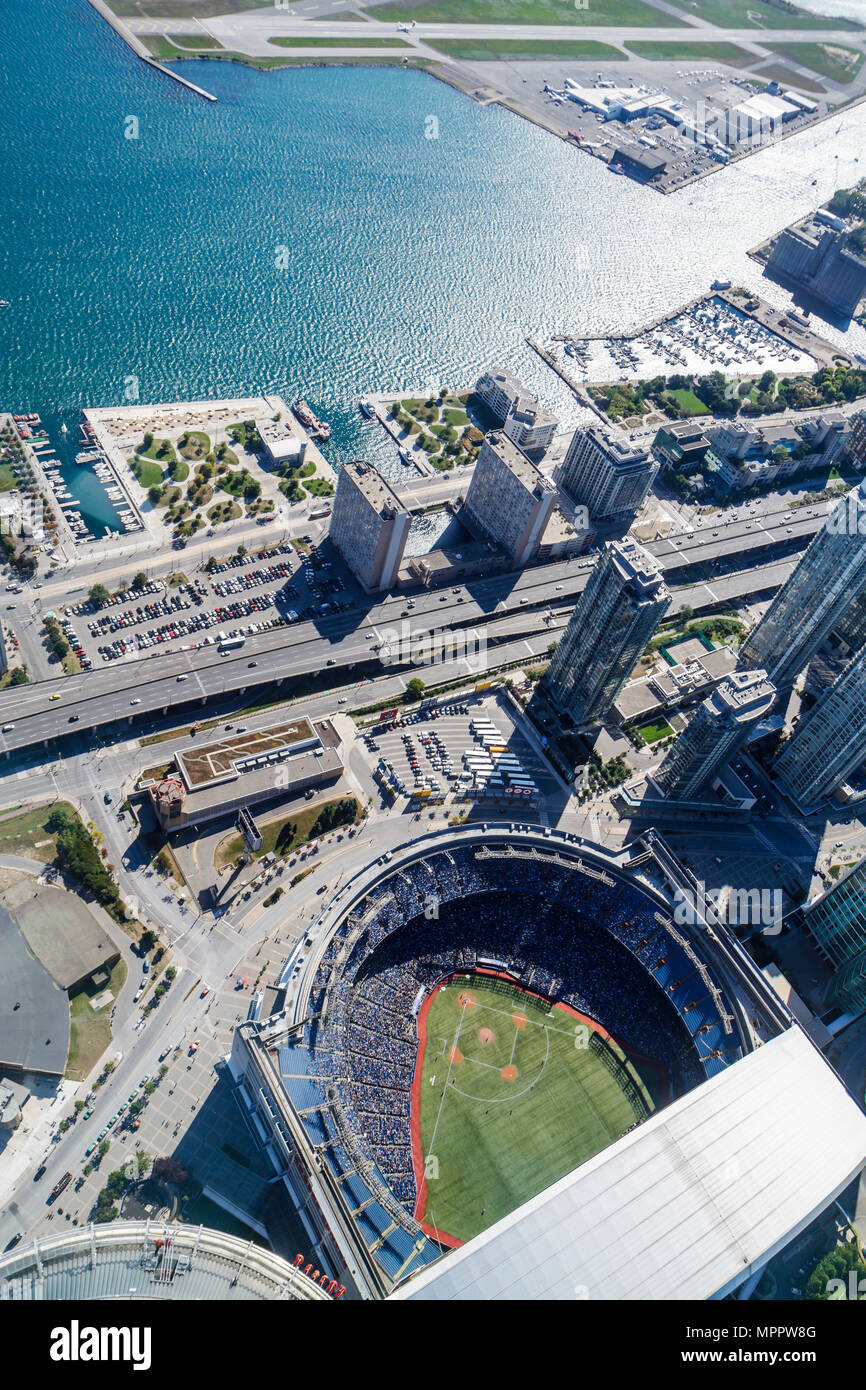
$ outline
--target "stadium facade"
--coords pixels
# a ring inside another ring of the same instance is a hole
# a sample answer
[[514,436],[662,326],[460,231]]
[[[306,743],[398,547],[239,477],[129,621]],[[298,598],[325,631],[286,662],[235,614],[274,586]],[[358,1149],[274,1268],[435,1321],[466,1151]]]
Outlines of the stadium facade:
[[[431,832],[390,860],[366,867],[344,886],[286,964],[287,1007],[266,1021],[240,1024],[226,1065],[240,1108],[309,1238],[308,1259],[363,1298],[428,1297],[710,1298],[722,1296],[758,1275],[766,1262],[843,1190],[866,1162],[866,1119],[734,936],[697,899],[697,886],[654,830],[615,855],[574,835],[539,827],[479,826]],[[418,1050],[414,1025],[422,1000],[456,974],[469,976],[489,962],[516,985],[596,1019],[624,1048],[663,1058],[671,1078],[670,1097],[608,1145],[456,1250],[444,1250],[416,1213],[424,1168],[410,1135],[410,1102]],[[674,905],[686,894],[697,906],[688,926],[674,924]],[[821,1153],[793,1139],[807,1129]]]

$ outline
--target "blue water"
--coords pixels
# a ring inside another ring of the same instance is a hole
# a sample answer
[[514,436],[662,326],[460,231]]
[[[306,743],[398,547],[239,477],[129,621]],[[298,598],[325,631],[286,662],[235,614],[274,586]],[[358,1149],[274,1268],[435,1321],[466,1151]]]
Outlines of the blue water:
[[[478,105],[424,74],[378,69],[316,68],[260,73],[230,63],[186,62],[180,70],[219,97],[208,104],[137,60],[84,0],[17,0],[2,6],[0,120],[5,173],[0,183],[0,296],[13,302],[0,316],[0,405],[66,419],[77,445],[76,412],[81,406],[203,397],[270,391],[303,395],[334,428],[329,454],[335,463],[352,454],[391,460],[394,449],[356,413],[357,397],[371,390],[468,385],[481,369],[507,362],[566,420],[574,403],[523,341],[559,331],[596,332],[636,325],[702,292],[718,274],[752,286],[777,304],[790,302],[745,255],[747,249],[865,172],[856,161],[866,145],[866,110],[860,107],[668,198],[610,175],[597,163],[508,112]],[[830,337],[864,352],[866,333],[829,328]],[[425,140],[426,117],[438,116],[439,140]],[[129,116],[138,118],[139,139],[124,138]]]

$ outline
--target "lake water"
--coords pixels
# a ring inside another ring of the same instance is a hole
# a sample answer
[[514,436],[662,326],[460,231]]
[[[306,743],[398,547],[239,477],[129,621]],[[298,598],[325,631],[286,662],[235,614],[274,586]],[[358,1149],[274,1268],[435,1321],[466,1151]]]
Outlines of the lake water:
[[[780,306],[790,301],[746,256],[747,249],[864,174],[866,110],[861,106],[668,198],[607,173],[603,166],[508,112],[480,106],[424,74],[379,69],[317,68],[261,73],[229,63],[189,62],[181,71],[219,97],[215,104],[202,101],[137,60],[84,0],[18,0],[5,7],[0,52],[4,177],[0,185],[0,296],[12,302],[0,315],[0,404],[13,410],[38,410],[54,432],[65,419],[75,443],[81,406],[274,392],[303,395],[332,426],[331,461],[360,454],[389,465],[395,451],[357,412],[357,397],[371,390],[465,387],[485,368],[508,364],[566,420],[575,413],[572,399],[523,342],[559,331],[594,333],[635,326],[701,293],[718,275],[752,287]],[[866,332],[828,327],[828,337],[866,352]],[[426,140],[427,116],[438,116],[439,139]],[[101,505],[96,491],[85,506],[95,522]]]

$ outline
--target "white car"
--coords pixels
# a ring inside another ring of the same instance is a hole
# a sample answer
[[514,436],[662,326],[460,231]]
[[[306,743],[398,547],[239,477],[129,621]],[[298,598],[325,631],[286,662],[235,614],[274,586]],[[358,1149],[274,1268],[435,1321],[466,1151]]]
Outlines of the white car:
[[141,704],[141,699],[137,697],[130,701],[130,705],[137,705]]

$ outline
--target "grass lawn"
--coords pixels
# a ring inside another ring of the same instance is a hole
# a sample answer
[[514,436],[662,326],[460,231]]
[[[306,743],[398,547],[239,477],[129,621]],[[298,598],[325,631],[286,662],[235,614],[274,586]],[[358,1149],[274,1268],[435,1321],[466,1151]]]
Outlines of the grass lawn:
[[242,507],[236,502],[226,502],[218,503],[209,509],[207,513],[208,520],[213,524],[219,524],[239,518],[242,514]]
[[673,39],[669,41],[632,41],[625,44],[625,48],[636,55],[650,60],[678,62],[687,62],[692,60],[722,62],[732,66],[748,66],[757,61],[757,57],[731,43],[725,42],[688,43]]
[[429,1225],[464,1241],[472,1238],[619,1138],[637,1117],[623,1089],[594,1049],[608,1047],[599,1034],[593,1047],[585,1026],[571,1013],[479,976],[452,982],[435,994],[426,1014],[420,1089],[420,1114],[413,1115],[413,1144],[417,1146],[417,1127],[420,1121],[420,1150],[427,1178],[423,1219]]
[[18,485],[18,481],[11,465],[4,463],[0,465],[0,492],[3,492],[15,489]]
[[677,402],[680,406],[691,414],[700,415],[709,413],[708,406],[689,389],[667,390],[667,395]]
[[114,997],[103,1008],[95,1012],[90,1005],[90,997],[85,989],[80,991],[70,997],[70,1019],[71,1023],[70,1046],[65,1074],[68,1079],[83,1081],[110,1044],[112,1036],[110,1021],[111,1008],[126,980],[127,968],[125,961],[121,958],[112,969],[108,988]]
[[130,462],[131,469],[139,484],[147,490],[152,486],[161,486],[164,481],[164,475],[162,467],[154,461],[136,456]]
[[188,431],[179,439],[180,452],[183,459],[197,462],[202,460],[210,452],[211,446],[210,439],[206,433],[199,431]]
[[[269,822],[257,817],[256,822],[262,834],[262,847],[252,856],[259,859],[271,851],[284,858],[308,841],[312,827],[326,806],[335,805],[348,798],[337,797],[327,802],[310,805],[287,814],[281,814]],[[214,857],[215,866],[218,870],[235,863],[243,851],[244,843],[241,836],[232,833],[218,843]],[[355,799],[356,821],[361,808]]]
[[316,496],[332,496],[335,490],[332,484],[325,479],[317,477],[315,477],[303,483],[304,489],[309,493]]
[[694,17],[705,20],[722,28],[789,29],[811,29],[826,27],[836,30],[862,28],[856,22],[843,19],[830,19],[808,11],[773,0],[672,0],[683,10]]
[[850,83],[858,72],[863,62],[864,54],[860,51],[835,45],[816,43],[791,43],[787,44],[773,44],[773,51],[792,62],[806,67],[825,77],[842,84]]
[[[225,47],[220,42],[209,35],[200,34],[173,34],[169,33],[165,37],[169,42],[182,49],[219,49]],[[195,7],[200,14],[201,7]]]
[[173,483],[182,483],[188,479],[190,471],[190,465],[183,460],[179,460],[170,466],[169,473],[170,478]]
[[174,462],[176,458],[175,451],[169,440],[154,438],[149,448],[140,448],[135,451],[141,459],[152,459],[164,465]]
[[650,745],[672,735],[674,731],[671,725],[664,718],[656,721],[650,721],[638,727],[638,732],[645,743]]
[[538,24],[654,27],[679,27],[683,22],[675,16],[637,0],[595,0],[585,9],[577,9],[558,0],[408,0],[397,0],[397,3],[381,4],[367,7],[367,13],[374,18],[386,22],[464,23],[495,24]]
[[622,60],[623,55],[620,50],[610,45],[596,41],[511,39],[498,40],[442,39],[429,44],[436,50],[454,58],[472,61],[493,61],[499,58],[555,59]]
[[322,47],[333,48],[346,48],[367,47],[379,49],[398,48],[410,48],[414,46],[401,39],[386,37],[364,37],[359,34],[359,38],[349,37],[269,37],[268,42],[277,46],[295,49]]
[[80,819],[72,804],[61,801],[42,805],[7,818],[0,818],[0,853],[29,858],[45,863],[51,863],[56,857],[56,837],[44,827],[53,810],[62,810],[75,819]]

